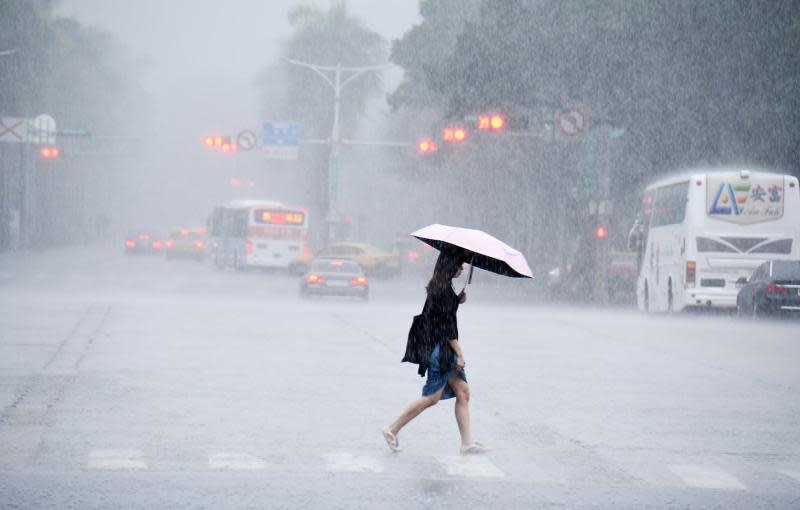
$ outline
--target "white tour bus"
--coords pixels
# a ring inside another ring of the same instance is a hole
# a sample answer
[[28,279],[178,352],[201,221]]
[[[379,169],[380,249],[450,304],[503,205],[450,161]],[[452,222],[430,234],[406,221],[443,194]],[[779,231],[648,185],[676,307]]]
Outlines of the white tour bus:
[[639,252],[639,274],[637,284],[637,301],[640,311],[679,311],[689,307],[708,307],[735,308],[738,291],[737,280],[742,277],[749,277],[756,266],[767,260],[800,259],[800,188],[796,177],[757,171],[727,170],[689,172],[659,180],[646,188],[642,201],[642,208],[629,238],[630,248]]
[[218,267],[231,267],[237,269],[250,267],[273,268],[287,268],[293,259],[309,252],[308,241],[308,215],[303,208],[289,207],[280,202],[263,200],[234,200],[223,206],[216,207],[208,221],[207,231],[211,244],[211,258]]

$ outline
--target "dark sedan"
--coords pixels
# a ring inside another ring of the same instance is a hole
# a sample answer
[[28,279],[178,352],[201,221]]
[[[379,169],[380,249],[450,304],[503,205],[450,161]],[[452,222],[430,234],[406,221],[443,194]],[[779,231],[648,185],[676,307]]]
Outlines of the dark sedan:
[[369,290],[368,281],[361,267],[355,261],[333,258],[319,258],[312,261],[309,272],[304,276],[300,286],[300,296],[304,298],[314,295],[343,296],[357,297],[364,300],[368,300]]
[[736,282],[741,288],[737,297],[737,313],[742,316],[748,315],[755,317],[763,315],[782,313],[795,313],[800,312],[800,261],[769,261],[758,266],[750,278],[746,280],[743,278]]

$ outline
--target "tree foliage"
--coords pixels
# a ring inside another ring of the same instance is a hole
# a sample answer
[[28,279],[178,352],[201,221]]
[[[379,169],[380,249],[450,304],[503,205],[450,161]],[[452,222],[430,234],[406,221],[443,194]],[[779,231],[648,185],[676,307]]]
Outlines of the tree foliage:
[[[400,113],[439,110],[441,119],[461,119],[492,108],[531,120],[531,132],[552,121],[557,111],[578,106],[588,114],[589,128],[582,138],[567,144],[530,137],[479,139],[443,158],[436,172],[444,193],[456,193],[461,204],[441,209],[463,223],[481,225],[519,241],[526,251],[552,255],[563,250],[563,230],[588,238],[588,198],[581,201],[582,172],[593,170],[591,138],[603,125],[625,128],[625,135],[615,145],[610,188],[620,232],[641,185],[658,175],[691,166],[745,163],[800,174],[800,86],[800,3],[730,0],[481,0],[472,2],[421,1],[422,21],[393,45],[392,60],[405,69],[405,81],[389,100]],[[514,226],[495,213],[501,200],[505,210],[515,211],[518,220]],[[570,211],[556,217],[565,223],[556,225],[546,211]],[[422,177],[429,182],[437,178],[429,172]]]
[[132,122],[122,122],[122,118],[129,119],[132,112],[141,112],[144,94],[134,76],[139,72],[136,62],[114,38],[105,32],[83,26],[73,19],[57,17],[53,13],[54,2],[50,0],[17,1],[3,0],[0,4],[0,51],[9,51],[8,55],[0,56],[0,113],[9,116],[32,117],[45,112],[54,116],[62,127],[108,133]]
[[434,12],[422,10],[424,21],[396,43],[392,59],[406,69],[406,82],[393,97],[396,107],[432,106],[440,98],[405,91],[427,89],[442,95],[451,111],[460,115],[497,103],[520,109],[543,106],[557,108],[581,103],[593,116],[626,127],[632,139],[626,147],[648,164],[647,172],[654,174],[693,164],[744,161],[799,171],[797,131],[800,65],[800,5],[792,2],[721,0],[698,1],[604,0],[485,0],[480,3],[479,15],[456,28],[456,41],[448,55],[437,54],[432,38],[419,36],[424,33],[454,34],[453,27]]

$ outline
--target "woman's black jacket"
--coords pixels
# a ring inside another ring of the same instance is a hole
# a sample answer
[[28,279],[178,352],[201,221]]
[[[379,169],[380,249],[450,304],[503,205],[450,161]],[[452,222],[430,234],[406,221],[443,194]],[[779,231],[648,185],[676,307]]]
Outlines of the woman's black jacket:
[[428,369],[430,356],[436,345],[440,346],[439,353],[440,368],[444,371],[448,370],[452,362],[454,353],[449,344],[449,340],[458,339],[457,319],[456,315],[459,304],[459,297],[449,285],[443,289],[429,290],[423,309],[421,314],[414,317],[408,337],[405,355],[401,361],[419,364],[418,374],[423,377]]

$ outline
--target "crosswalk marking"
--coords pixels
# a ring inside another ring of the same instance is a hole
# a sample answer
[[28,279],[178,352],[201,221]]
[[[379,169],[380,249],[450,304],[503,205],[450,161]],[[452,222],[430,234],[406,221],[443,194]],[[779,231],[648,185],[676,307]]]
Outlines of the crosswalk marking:
[[208,460],[208,468],[214,470],[262,470],[266,468],[266,462],[259,458],[246,453],[218,453],[214,454],[210,454]]
[[328,471],[359,472],[378,473],[382,473],[384,469],[382,464],[376,459],[366,456],[355,456],[349,453],[331,453],[323,455],[326,465]]
[[91,451],[89,457],[88,467],[92,469],[117,470],[143,470],[148,468],[147,464],[143,459],[143,452],[140,450],[101,450],[97,449]]
[[499,469],[487,458],[482,456],[468,455],[462,455],[458,456],[448,456],[438,457],[437,459],[443,466],[447,475],[473,478],[500,478],[504,477],[504,473]]
[[689,486],[698,488],[736,490],[747,490],[746,486],[736,478],[728,473],[720,469],[715,467],[691,465],[669,465],[669,470],[684,481]]

